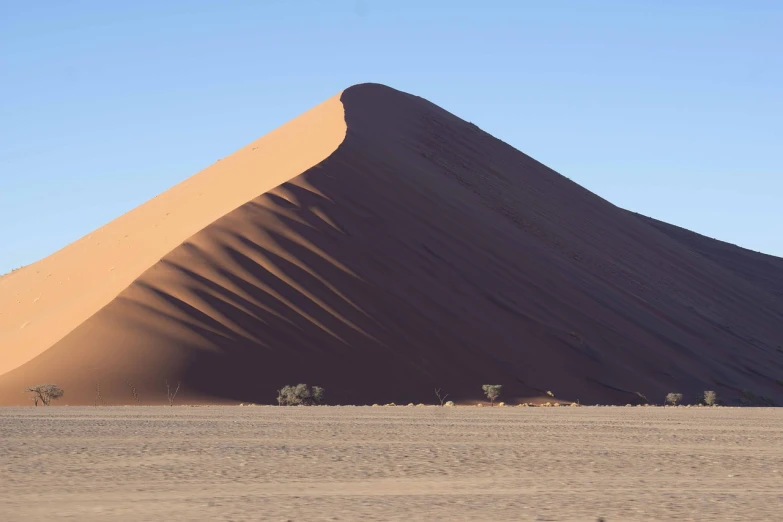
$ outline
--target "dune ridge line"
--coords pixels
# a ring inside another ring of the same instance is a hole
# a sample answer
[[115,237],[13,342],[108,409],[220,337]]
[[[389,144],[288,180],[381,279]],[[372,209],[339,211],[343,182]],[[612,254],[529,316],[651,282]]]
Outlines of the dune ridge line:
[[342,143],[347,129],[340,97],[341,92],[326,101],[234,153],[219,160],[202,171],[44,259],[0,277],[0,375],[22,365],[47,349],[107,304],[146,270],[187,239],[222,216],[322,161]]

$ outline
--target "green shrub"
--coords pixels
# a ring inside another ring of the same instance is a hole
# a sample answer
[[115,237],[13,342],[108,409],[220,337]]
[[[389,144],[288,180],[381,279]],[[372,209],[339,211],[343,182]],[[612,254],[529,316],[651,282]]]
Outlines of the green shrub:
[[703,397],[703,401],[705,405],[709,406],[718,405],[718,400],[717,393],[714,391],[704,391]]
[[502,385],[494,385],[484,384],[482,388],[486,396],[490,401],[492,406],[494,406],[494,401],[500,396],[502,389]]

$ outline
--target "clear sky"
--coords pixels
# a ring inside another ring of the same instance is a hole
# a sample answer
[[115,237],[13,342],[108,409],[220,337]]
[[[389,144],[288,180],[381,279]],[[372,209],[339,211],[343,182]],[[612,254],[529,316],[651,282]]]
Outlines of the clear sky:
[[743,0],[639,1],[379,1],[368,0],[146,1],[1,1],[0,6],[0,274],[45,256],[134,207],[352,84],[375,81],[422,96],[480,127],[618,205],[753,249],[783,257],[783,2]]

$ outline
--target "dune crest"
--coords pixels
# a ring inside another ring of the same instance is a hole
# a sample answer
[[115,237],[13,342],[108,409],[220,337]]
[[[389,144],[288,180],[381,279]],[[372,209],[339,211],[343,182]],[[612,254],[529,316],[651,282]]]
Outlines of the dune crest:
[[[273,171],[264,182],[232,192],[232,201],[203,216],[196,197],[182,198],[182,213],[199,222],[187,234],[122,270],[129,281],[88,284],[86,272],[71,302],[101,303],[100,309],[79,308],[75,315],[50,306],[43,315],[16,316],[14,326],[27,319],[32,350],[18,333],[4,349],[19,356],[2,358],[8,373],[0,376],[0,404],[24,403],[23,386],[53,381],[65,388],[68,404],[95,404],[97,384],[106,404],[165,403],[164,382],[183,382],[179,402],[272,402],[279,387],[300,382],[324,386],[330,403],[416,403],[433,399],[432,389],[441,387],[454,401],[479,399],[483,383],[503,384],[505,401],[544,397],[550,389],[559,400],[620,403],[659,402],[668,391],[680,391],[690,398],[708,388],[735,399],[743,389],[781,401],[780,373],[783,368],[783,261],[695,235],[620,209],[522,153],[426,100],[376,84],[361,84],[305,115],[321,124],[288,127],[289,139],[267,142],[287,168]],[[29,281],[16,287],[30,299],[44,284],[45,266],[56,267],[56,255],[21,272]],[[255,144],[197,176],[233,177]],[[136,258],[135,250],[118,243],[105,248],[115,256]],[[121,229],[132,238],[160,223],[151,218],[138,227]],[[165,209],[154,200],[141,208],[158,220]],[[46,321],[60,326],[60,338],[44,333]],[[84,239],[119,227],[116,221]],[[73,253],[70,266],[88,258]],[[3,314],[14,304],[2,302]]]
[[246,202],[312,167],[333,152],[344,138],[346,130],[339,94],[236,152],[220,160],[185,181],[44,259],[0,278],[0,375],[23,364],[50,347],[108,303],[152,265],[195,233]]

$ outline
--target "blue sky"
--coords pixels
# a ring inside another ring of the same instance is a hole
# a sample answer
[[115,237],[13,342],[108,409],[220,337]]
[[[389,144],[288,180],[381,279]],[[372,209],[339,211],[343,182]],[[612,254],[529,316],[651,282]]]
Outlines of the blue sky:
[[0,14],[0,273],[46,256],[191,175],[352,84],[368,81],[380,82],[426,98],[482,128],[620,206],[756,250],[783,257],[783,36],[783,2],[739,1],[424,1],[321,0],[70,2],[37,0],[28,2],[1,2]]

